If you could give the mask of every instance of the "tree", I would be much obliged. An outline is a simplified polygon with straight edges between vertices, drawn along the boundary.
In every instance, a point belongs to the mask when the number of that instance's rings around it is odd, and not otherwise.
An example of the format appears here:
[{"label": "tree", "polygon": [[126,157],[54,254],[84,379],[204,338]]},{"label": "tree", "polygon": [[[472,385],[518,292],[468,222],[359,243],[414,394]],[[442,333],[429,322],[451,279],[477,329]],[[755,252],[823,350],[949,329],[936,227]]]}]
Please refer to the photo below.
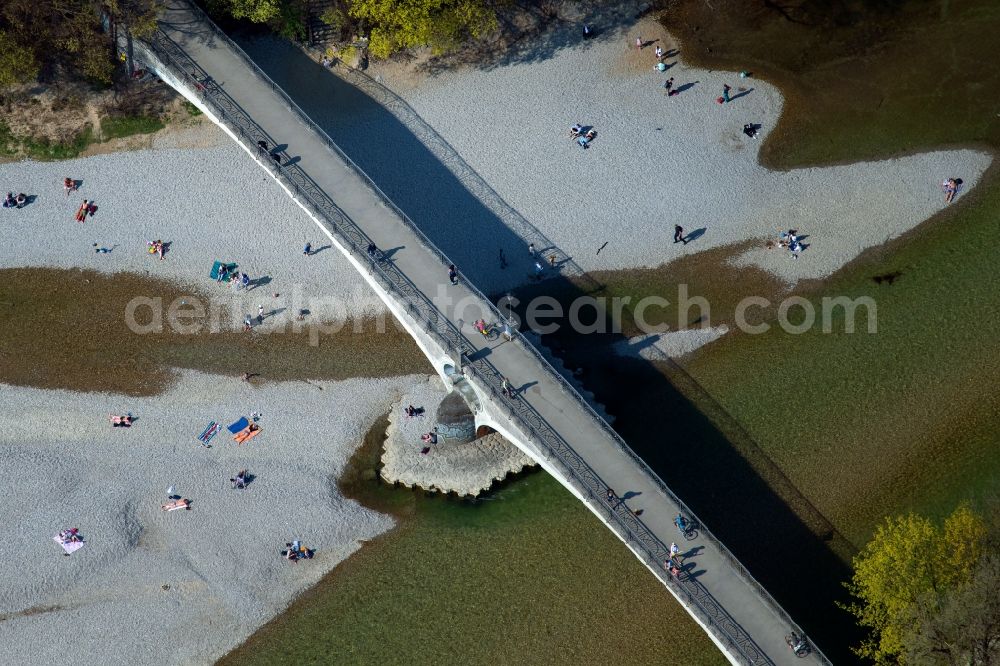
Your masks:
[{"label": "tree", "polygon": [[409,2],[399,2],[395,0],[354,0],[348,4],[348,14],[370,27],[369,52],[377,58],[384,58],[401,49],[425,46],[430,46],[436,54],[452,49],[467,37],[481,37],[496,29],[498,24],[495,12],[482,0],[413,0]]},{"label": "tree", "polygon": [[6,88],[33,80],[37,77],[39,70],[39,64],[30,48],[22,46],[11,36],[0,30],[0,88]]},{"label": "tree", "polygon": [[266,23],[276,19],[280,16],[282,9],[282,0],[215,0],[210,6],[223,9],[232,16],[239,19],[246,19],[258,23]]},{"label": "tree", "polygon": [[895,663],[903,659],[907,643],[914,630],[913,617],[929,618],[939,613],[945,595],[967,582],[981,555],[986,529],[982,519],[964,504],[947,518],[942,529],[928,519],[912,513],[890,518],[876,530],[874,537],[854,559],[854,574],[847,587],[858,601],[846,608],[857,617],[861,625],[871,630],[871,635],[856,651],[859,655],[873,659],[878,664]]},{"label": "tree", "polygon": [[909,632],[904,653],[906,663],[934,666],[988,666],[1000,663],[1000,565],[1000,553],[989,552],[982,555],[970,572],[969,579],[945,595],[936,613],[914,619],[913,630]]}]

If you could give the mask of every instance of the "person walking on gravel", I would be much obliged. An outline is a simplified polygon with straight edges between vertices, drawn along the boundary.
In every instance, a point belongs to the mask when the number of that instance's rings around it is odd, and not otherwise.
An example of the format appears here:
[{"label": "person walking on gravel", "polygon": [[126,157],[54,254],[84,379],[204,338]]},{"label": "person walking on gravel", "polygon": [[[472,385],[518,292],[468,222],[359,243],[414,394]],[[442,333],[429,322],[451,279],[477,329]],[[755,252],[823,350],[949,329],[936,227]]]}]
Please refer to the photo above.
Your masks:
[{"label": "person walking on gravel", "polygon": [[728,84],[724,84],[722,98],[724,103],[728,103],[731,101],[730,94],[731,88]]}]

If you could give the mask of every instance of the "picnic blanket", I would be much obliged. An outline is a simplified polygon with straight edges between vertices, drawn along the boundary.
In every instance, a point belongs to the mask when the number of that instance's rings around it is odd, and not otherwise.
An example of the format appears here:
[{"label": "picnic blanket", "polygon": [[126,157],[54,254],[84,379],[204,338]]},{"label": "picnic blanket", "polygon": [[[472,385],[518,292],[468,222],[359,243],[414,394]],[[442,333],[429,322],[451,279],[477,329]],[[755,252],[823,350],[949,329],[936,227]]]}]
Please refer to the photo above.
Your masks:
[{"label": "picnic blanket", "polygon": [[241,418],[232,424],[228,426],[228,429],[231,433],[236,434],[248,427],[250,425],[250,421],[245,417],[241,417]]},{"label": "picnic blanket", "polygon": [[62,546],[66,554],[71,554],[86,545],[84,541],[77,541],[63,542],[57,534],[53,539]]},{"label": "picnic blanket", "polygon": [[214,421],[212,421],[198,437],[198,440],[206,444],[221,430],[221,425]]},{"label": "picnic blanket", "polygon": [[219,261],[215,261],[210,272],[210,278],[214,280],[218,280],[221,272],[227,274],[231,274],[239,265],[235,263],[226,263]]}]

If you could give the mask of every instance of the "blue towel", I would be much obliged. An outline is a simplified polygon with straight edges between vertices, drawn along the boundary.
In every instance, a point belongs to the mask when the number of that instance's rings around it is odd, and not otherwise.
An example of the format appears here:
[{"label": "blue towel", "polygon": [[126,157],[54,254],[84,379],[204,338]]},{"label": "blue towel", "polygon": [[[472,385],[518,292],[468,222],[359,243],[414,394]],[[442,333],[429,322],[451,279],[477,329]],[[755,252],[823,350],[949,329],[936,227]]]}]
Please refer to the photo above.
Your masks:
[{"label": "blue towel", "polygon": [[228,426],[228,430],[232,433],[235,434],[245,429],[250,423],[246,417],[242,417],[232,424]]}]

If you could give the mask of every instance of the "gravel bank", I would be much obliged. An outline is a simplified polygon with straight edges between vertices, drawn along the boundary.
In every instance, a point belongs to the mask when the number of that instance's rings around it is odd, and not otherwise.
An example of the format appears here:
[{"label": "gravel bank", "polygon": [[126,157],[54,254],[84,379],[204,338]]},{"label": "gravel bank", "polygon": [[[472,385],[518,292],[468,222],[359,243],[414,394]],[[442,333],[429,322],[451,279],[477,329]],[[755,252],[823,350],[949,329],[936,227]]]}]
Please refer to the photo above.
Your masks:
[{"label": "gravel bank", "polygon": [[[329,244],[314,223],[244,151],[228,140],[219,145],[197,149],[165,149],[115,153],[56,163],[23,162],[0,164],[0,190],[36,196],[34,201],[23,209],[0,209],[0,226],[6,239],[0,247],[0,268],[35,266],[93,269],[109,273],[128,271],[170,279],[227,303],[238,303],[235,310],[256,314],[257,306],[264,303],[266,310],[286,308],[276,319],[291,318],[300,308],[310,309],[313,317],[328,321],[386,312],[383,304],[336,248],[328,247],[307,258],[302,251],[310,240],[317,251]],[[260,285],[247,292],[234,292],[208,278],[214,260],[234,262]],[[146,252],[146,242],[158,238],[170,244],[163,262]],[[84,198],[94,201],[97,212],[82,224],[73,219]],[[67,197],[61,187],[64,176],[83,181],[79,191]],[[95,253],[96,247],[114,248],[110,253]]]},{"label": "gravel bank", "polygon": [[[10,501],[0,521],[5,537],[0,544],[0,559],[10,565],[0,570],[0,639],[8,658],[23,664],[57,663],[70,651],[76,662],[90,664],[211,663],[288,605],[289,601],[367,541],[391,527],[392,520],[341,496],[334,482],[371,423],[422,378],[269,384],[256,389],[245,382],[186,372],[169,393],[143,399],[0,386],[4,408],[0,413],[0,460]],[[205,449],[195,439],[212,419],[226,425],[253,411],[262,412],[260,436],[239,447],[223,429]],[[68,527],[78,527],[88,543],[68,558],[51,536]],[[278,552],[294,538],[318,550],[314,560],[290,564]],[[193,503],[190,511],[161,512],[169,485]],[[139,418],[130,429],[110,427],[107,412],[133,412]],[[246,490],[232,490],[229,479],[244,467],[257,477]]]},{"label": "gravel bank", "polygon": [[[392,64],[373,71],[402,96],[509,203],[571,255],[585,269],[617,269],[660,265],[684,254],[758,238],[761,246],[735,259],[738,265],[759,265],[790,282],[829,275],[864,250],[913,228],[946,206],[939,184],[946,177],[962,177],[967,193],[990,163],[991,155],[975,150],[946,150],[875,162],[773,173],[758,164],[758,147],[780,118],[783,96],[765,80],[742,79],[734,72],[707,71],[686,66],[682,59],[668,57],[669,70],[657,73],[653,46],[638,51],[633,44],[637,34],[670,50],[678,45],[654,19],[649,19],[555,51],[550,58],[489,68],[447,72],[410,84],[411,75]],[[808,247],[796,261],[785,251],[764,249],[764,240],[787,228],[798,228]],[[567,137],[573,123],[596,127],[598,135],[587,151]],[[483,260],[494,260],[493,231],[485,227],[464,241],[482,247]],[[695,237],[686,245],[672,243],[674,223]],[[762,125],[757,139],[750,139],[740,131],[746,122]],[[716,104],[725,83],[733,87],[733,102]],[[671,76],[680,95],[665,96],[664,81]],[[343,123],[357,119],[357,109]],[[393,157],[405,163],[406,154]]]},{"label": "gravel bank", "polygon": [[691,352],[725,335],[729,330],[727,325],[711,327],[696,328],[665,333],[656,333],[637,336],[615,343],[614,348],[615,353],[624,356],[636,356],[649,360],[656,361],[679,357]]}]

